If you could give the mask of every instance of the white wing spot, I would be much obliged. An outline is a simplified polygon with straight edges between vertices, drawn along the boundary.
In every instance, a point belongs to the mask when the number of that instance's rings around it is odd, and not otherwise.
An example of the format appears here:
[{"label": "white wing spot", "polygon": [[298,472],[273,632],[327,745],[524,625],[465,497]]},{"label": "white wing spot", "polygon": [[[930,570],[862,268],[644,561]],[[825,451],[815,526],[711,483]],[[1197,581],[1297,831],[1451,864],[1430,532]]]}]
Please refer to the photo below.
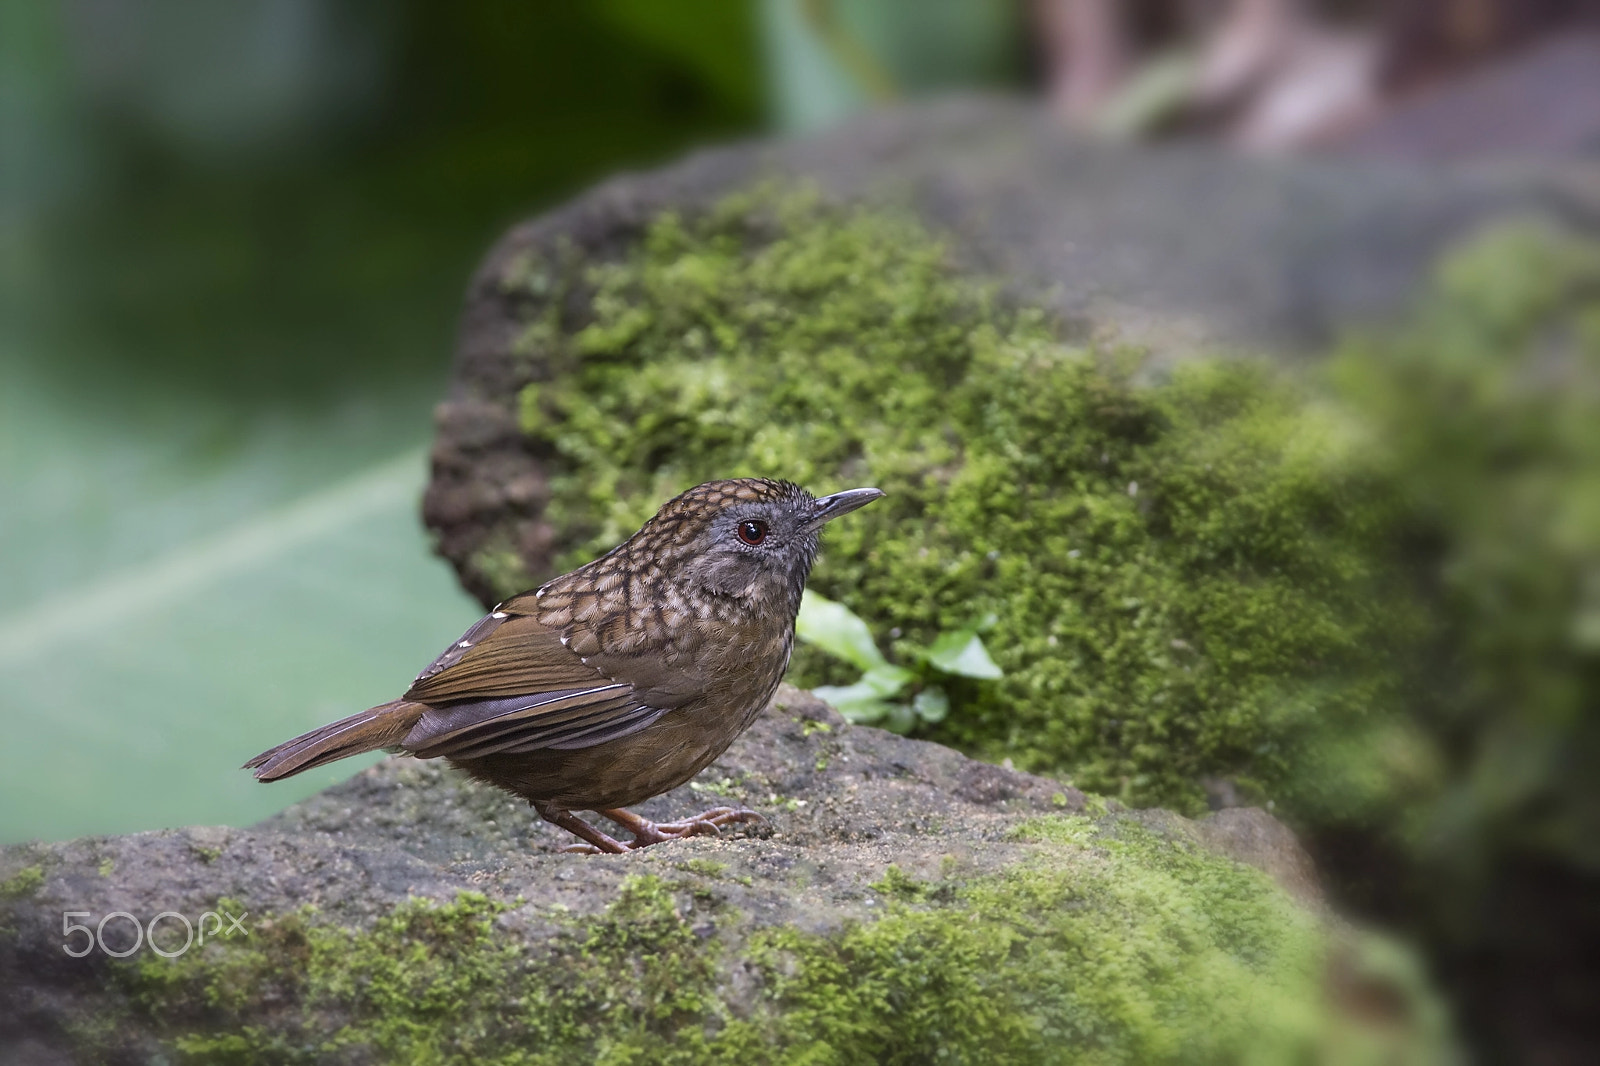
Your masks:
[{"label": "white wing spot", "polygon": [[472,645],[470,641],[463,640],[458,642],[457,646],[461,648],[470,648]]},{"label": "white wing spot", "polygon": [[490,615],[491,618],[498,619],[502,619],[507,618],[509,613],[497,610]]},{"label": "white wing spot", "polygon": [[565,647],[568,643],[568,637],[564,635],[560,637],[560,643]]}]

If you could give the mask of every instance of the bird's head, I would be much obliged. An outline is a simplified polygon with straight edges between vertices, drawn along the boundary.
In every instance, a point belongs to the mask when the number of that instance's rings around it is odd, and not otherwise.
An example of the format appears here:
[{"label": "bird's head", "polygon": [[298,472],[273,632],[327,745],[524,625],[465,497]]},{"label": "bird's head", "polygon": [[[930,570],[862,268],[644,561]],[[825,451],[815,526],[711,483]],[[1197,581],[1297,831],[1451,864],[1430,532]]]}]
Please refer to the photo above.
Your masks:
[{"label": "bird's head", "polygon": [[749,607],[788,612],[792,617],[817,554],[822,528],[830,521],[885,495],[876,488],[853,489],[818,498],[791,482],[751,478],[717,480],[695,487],[668,502],[619,552],[649,553],[665,578],[685,588],[745,602]]}]

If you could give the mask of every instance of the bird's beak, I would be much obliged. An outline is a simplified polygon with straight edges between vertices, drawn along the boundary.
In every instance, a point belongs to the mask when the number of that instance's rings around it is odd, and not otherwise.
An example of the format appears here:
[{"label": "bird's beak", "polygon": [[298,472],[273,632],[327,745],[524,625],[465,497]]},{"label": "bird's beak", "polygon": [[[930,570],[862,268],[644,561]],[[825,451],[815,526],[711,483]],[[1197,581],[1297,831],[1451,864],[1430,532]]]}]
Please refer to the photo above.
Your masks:
[{"label": "bird's beak", "polygon": [[812,517],[805,528],[809,531],[817,529],[833,519],[855,510],[884,496],[884,492],[876,488],[867,487],[848,490],[836,493],[817,499],[812,506]]}]

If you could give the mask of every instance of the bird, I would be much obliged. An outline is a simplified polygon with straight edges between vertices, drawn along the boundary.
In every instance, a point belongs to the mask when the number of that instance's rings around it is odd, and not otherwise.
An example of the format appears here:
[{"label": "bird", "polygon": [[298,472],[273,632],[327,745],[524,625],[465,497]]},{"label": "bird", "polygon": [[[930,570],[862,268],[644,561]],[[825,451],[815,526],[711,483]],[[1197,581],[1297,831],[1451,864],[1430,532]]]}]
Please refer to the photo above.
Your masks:
[{"label": "bird", "polygon": [[[877,488],[857,488],[818,497],[789,481],[737,477],[703,483],[671,499],[631,537],[598,559],[498,604],[423,670],[401,696],[273,747],[244,764],[261,783],[280,780],[336,760],[380,749],[427,759],[437,758],[529,802],[541,818],[579,838],[567,850],[619,854],[684,836],[719,833],[719,825],[762,820],[754,810],[721,806],[679,821],[653,823],[626,809],[687,782],[722,754],[765,708],[789,665],[801,597],[827,523],[886,495]],[[594,812],[632,835],[626,843],[574,813]]]}]

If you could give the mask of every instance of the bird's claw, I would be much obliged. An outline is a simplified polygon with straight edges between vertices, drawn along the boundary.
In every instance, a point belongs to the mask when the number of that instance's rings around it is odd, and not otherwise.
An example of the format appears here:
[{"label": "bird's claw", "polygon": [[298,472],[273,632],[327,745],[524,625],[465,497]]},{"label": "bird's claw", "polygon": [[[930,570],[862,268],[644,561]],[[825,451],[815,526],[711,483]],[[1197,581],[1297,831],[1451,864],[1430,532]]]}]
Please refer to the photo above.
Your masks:
[{"label": "bird's claw", "polygon": [[691,817],[671,822],[652,824],[657,831],[672,836],[701,835],[720,835],[720,826],[741,823],[764,823],[765,819],[758,813],[750,809],[722,806],[707,810]]},{"label": "bird's claw", "polygon": [[765,819],[755,811],[743,807],[720,806],[685,819],[659,823],[652,822],[622,808],[597,809],[597,813],[619,825],[632,834],[633,839],[625,845],[566,812],[540,812],[545,818],[575,834],[588,843],[572,843],[561,850],[570,853],[594,854],[614,851],[621,853],[688,836],[721,836],[721,826],[737,823],[765,823]]},{"label": "bird's claw", "polygon": [[764,823],[765,819],[752,809],[721,806],[684,819],[661,823],[643,822],[634,828],[634,839],[628,846],[631,851],[668,840],[694,836],[721,836],[721,826],[744,822]]},{"label": "bird's claw", "polygon": [[[708,836],[719,837],[721,833],[716,823],[705,819],[697,818],[691,818],[665,823],[652,823],[651,828],[662,838],[677,838],[693,836]],[[659,842],[655,838],[650,843]]]}]

